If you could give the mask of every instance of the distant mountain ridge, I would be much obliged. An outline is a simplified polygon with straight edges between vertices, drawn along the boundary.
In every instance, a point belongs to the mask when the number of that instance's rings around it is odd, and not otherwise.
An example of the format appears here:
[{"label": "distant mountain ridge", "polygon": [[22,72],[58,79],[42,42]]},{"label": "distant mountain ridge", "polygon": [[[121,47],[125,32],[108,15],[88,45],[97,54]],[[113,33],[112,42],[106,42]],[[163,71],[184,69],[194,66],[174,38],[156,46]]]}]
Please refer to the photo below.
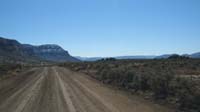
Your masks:
[{"label": "distant mountain ridge", "polygon": [[[53,44],[48,44],[36,46],[28,44],[22,44],[17,41],[17,40],[2,38],[4,37],[0,37],[0,63],[8,63],[6,62],[13,63],[21,63],[25,62],[36,63],[49,61],[54,62],[70,62],[89,61],[95,61],[99,60],[103,58],[111,58],[109,57],[79,57],[81,56],[74,57],[69,54],[68,51],[65,50],[61,47],[57,45]],[[151,55],[146,55],[126,56],[120,56],[114,57],[112,58],[121,59],[165,59],[175,54],[166,54],[164,55],[157,56]],[[187,56],[191,58],[200,58],[200,52],[196,52],[198,53],[189,54],[185,54],[181,56]]]},{"label": "distant mountain ridge", "polygon": [[12,39],[8,39],[1,37],[0,38],[0,62],[4,62],[8,61],[17,63],[20,62],[35,62],[35,63],[43,61],[61,62],[68,62],[68,61],[73,62],[77,62],[81,60],[79,60],[71,56],[69,53],[59,46],[54,44],[49,44],[37,46],[26,44],[22,44],[17,41]]},{"label": "distant mountain ridge", "polygon": [[[196,52],[198,53],[188,54],[184,54],[179,56],[184,56],[195,59],[199,59],[200,57],[200,52]],[[166,54],[159,56],[155,57],[155,59],[164,59],[168,58],[173,55],[177,55],[175,54]]]},{"label": "distant mountain ridge", "polygon": [[25,44],[27,45],[23,45],[25,49],[27,49],[26,51],[30,53],[28,54],[31,54],[36,55],[36,56],[46,60],[58,62],[65,62],[69,61],[74,62],[81,61],[71,56],[69,53],[59,46],[54,44],[48,44],[37,46],[29,45]]},{"label": "distant mountain ridge", "polygon": [[120,56],[114,57],[117,59],[153,59],[157,56],[151,55],[136,55],[134,56]]},{"label": "distant mountain ridge", "polygon": [[200,58],[200,52],[196,52],[198,53],[194,53],[190,55],[190,57],[195,58]]},{"label": "distant mountain ridge", "polygon": [[[173,55],[176,55],[174,54],[165,54],[163,55],[158,56],[152,55],[142,55],[128,56],[120,56],[112,57],[111,58],[120,59],[166,59]],[[84,57],[77,56],[75,57],[83,61],[95,61],[105,58],[109,58],[111,57]],[[186,56],[192,58],[200,58],[200,52],[196,53],[190,54],[184,54],[180,56]]]},{"label": "distant mountain ridge", "polygon": [[84,57],[76,56],[76,58],[80,59],[78,60],[87,61],[95,61],[100,60],[104,58],[109,58],[122,59],[153,59],[157,56],[151,55],[143,55],[145,56],[141,55],[137,55],[133,56],[123,56],[109,57]]},{"label": "distant mountain ridge", "polygon": [[75,56],[76,58],[82,61],[96,61],[101,59],[105,57],[87,57]]}]

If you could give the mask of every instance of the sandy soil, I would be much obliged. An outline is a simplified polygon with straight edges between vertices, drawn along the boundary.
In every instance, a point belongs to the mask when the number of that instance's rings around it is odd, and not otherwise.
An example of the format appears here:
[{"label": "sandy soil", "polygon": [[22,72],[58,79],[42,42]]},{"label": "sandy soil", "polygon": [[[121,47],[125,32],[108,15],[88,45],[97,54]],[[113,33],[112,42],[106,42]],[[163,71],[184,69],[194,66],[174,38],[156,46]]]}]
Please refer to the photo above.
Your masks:
[{"label": "sandy soil", "polygon": [[125,94],[121,91],[109,88],[102,84],[83,74],[77,73],[64,68],[58,67],[45,67],[41,68],[33,68],[15,76],[11,78],[0,81],[0,112],[173,112],[173,110],[167,108],[159,105],[154,104],[150,102],[136,96],[130,95]]}]

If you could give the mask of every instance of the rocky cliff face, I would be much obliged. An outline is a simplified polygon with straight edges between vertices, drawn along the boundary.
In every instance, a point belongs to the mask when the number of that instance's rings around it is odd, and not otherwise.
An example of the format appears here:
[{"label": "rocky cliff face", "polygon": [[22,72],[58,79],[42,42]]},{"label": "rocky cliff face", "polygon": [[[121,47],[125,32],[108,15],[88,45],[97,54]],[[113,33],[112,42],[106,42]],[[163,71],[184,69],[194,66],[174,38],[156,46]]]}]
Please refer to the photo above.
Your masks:
[{"label": "rocky cliff face", "polygon": [[22,54],[23,45],[22,47],[21,44],[15,40],[11,40],[2,38],[0,36],[0,51],[2,55],[9,55],[10,53],[14,53],[18,55]]},{"label": "rocky cliff face", "polygon": [[59,46],[57,45],[50,44],[38,46],[35,46],[27,44],[22,44],[15,40],[7,39],[0,37],[0,62],[5,61],[10,61],[14,62],[21,61],[30,61],[30,60],[38,62],[36,61],[39,61],[44,60],[58,62],[65,62],[69,61],[74,62],[80,61],[79,60],[73,57],[66,51]]},{"label": "rocky cliff face", "polygon": [[79,61],[79,60],[71,56],[68,52],[69,51],[65,51],[64,49],[57,45],[51,44],[46,44],[48,45],[35,46],[33,50],[35,55],[43,59],[49,60],[52,61],[64,62],[69,61],[75,62]]}]

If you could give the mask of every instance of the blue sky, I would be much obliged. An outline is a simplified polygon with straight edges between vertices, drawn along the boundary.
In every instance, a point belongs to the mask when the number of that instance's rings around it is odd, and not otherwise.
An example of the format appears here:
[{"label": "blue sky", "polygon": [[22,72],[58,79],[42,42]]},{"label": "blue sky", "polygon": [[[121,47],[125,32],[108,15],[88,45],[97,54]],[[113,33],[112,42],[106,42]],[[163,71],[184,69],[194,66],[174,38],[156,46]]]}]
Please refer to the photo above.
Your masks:
[{"label": "blue sky", "polygon": [[200,0],[0,0],[1,7],[0,8],[0,36],[15,39],[23,43],[28,43],[36,45],[51,43],[58,44],[75,56],[109,56],[132,55],[155,55],[171,53],[192,53],[200,51]]}]

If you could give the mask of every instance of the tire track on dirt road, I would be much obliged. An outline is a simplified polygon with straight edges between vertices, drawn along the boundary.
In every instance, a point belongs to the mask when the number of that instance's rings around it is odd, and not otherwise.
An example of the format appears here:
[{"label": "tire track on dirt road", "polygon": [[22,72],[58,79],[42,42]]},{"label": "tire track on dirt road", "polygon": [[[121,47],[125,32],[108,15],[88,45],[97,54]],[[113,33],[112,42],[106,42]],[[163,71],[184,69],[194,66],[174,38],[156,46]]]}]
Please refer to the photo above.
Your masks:
[{"label": "tire track on dirt road", "polygon": [[39,83],[41,83],[43,77],[44,76],[40,74],[43,74],[44,70],[37,70],[39,71],[32,74],[28,77],[28,81],[26,78],[25,81],[18,85],[23,86],[20,88],[16,87],[19,89],[17,91],[12,94],[12,95],[8,97],[2,105],[0,105],[0,111],[5,112],[3,111],[8,112],[6,111],[11,112],[14,110],[16,112],[21,112],[23,110],[27,103],[37,90],[35,89],[38,89]]},{"label": "tire track on dirt road", "polygon": [[[58,67],[60,68],[57,68],[60,73],[61,71],[62,79],[64,79],[67,84],[71,86],[72,90],[75,95],[74,96],[76,99],[76,95],[79,99],[77,100],[79,100],[84,98],[88,100],[91,105],[89,106],[94,107],[96,108],[88,112],[92,112],[140,112],[174,112],[174,110],[151,102],[145,100],[137,96],[125,94],[125,93],[119,90],[115,90],[111,88],[106,87],[104,84],[101,84],[95,80],[86,75],[68,70],[69,69]],[[80,101],[87,103],[88,103],[86,100]],[[79,103],[79,105],[83,105],[85,103]],[[78,96],[83,96],[80,99]],[[73,90],[75,90],[77,91],[73,91]]]},{"label": "tire track on dirt road", "polygon": [[29,101],[32,102],[29,100],[34,100],[32,99],[35,95],[36,98],[36,96],[39,92],[39,88],[41,87],[41,83],[47,73],[46,72],[46,67],[43,72],[39,73],[41,74],[39,78],[30,88],[30,90],[27,90],[27,92],[26,96],[22,99],[20,104],[19,104],[15,110],[15,112],[22,112],[28,103]]},{"label": "tire track on dirt road", "polygon": [[[74,92],[72,93],[71,93],[74,99],[74,101],[78,103],[78,105],[81,109],[81,111],[79,112],[83,111],[87,112],[88,110],[92,112],[120,112],[120,111],[116,109],[113,105],[104,100],[105,99],[101,97],[92,91],[88,88],[83,85],[72,76],[74,75],[64,69],[60,68],[56,68],[60,70],[60,74],[65,81],[66,84],[70,85],[71,92]],[[81,102],[81,103],[79,102],[80,100]],[[75,99],[78,98],[80,99]]]},{"label": "tire track on dirt road", "polygon": [[0,112],[175,112],[168,108],[154,104],[145,100],[141,100],[138,96],[133,97],[123,93],[121,91],[115,90],[106,86],[106,85],[102,84],[86,75],[77,72],[73,72],[65,68],[59,67],[39,67],[41,68],[36,68],[28,70],[25,72],[9,79],[4,80],[0,81]]},{"label": "tire track on dirt road", "polygon": [[67,90],[65,85],[63,81],[60,77],[58,73],[54,67],[53,69],[54,73],[56,77],[57,78],[61,88],[62,92],[62,93],[64,96],[64,98],[68,107],[69,111],[70,112],[76,112],[76,110],[73,104],[68,91]]}]

